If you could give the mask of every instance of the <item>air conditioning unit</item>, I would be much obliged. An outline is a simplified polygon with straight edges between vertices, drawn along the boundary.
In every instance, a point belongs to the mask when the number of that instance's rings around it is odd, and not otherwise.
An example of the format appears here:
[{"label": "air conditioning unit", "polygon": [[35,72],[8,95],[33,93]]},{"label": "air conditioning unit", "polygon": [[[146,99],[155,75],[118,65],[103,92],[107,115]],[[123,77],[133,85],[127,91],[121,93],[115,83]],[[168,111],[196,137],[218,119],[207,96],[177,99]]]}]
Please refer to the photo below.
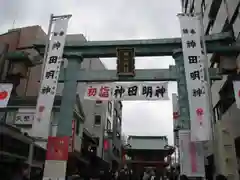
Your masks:
[{"label": "air conditioning unit", "polygon": [[23,51],[26,55],[27,53],[28,60],[32,62],[30,63],[33,65],[41,64],[43,60],[43,57],[39,55],[39,54],[35,49],[31,48],[27,49],[24,49]]},{"label": "air conditioning unit", "polygon": [[21,76],[22,77],[26,77],[27,75],[28,69],[26,65],[22,62],[13,62],[9,71],[8,74],[14,75],[18,75],[17,74]]},{"label": "air conditioning unit", "polygon": [[219,63],[220,67],[219,65],[220,71],[224,74],[229,74],[235,71],[236,71],[237,67],[236,58],[235,56],[220,56]]}]

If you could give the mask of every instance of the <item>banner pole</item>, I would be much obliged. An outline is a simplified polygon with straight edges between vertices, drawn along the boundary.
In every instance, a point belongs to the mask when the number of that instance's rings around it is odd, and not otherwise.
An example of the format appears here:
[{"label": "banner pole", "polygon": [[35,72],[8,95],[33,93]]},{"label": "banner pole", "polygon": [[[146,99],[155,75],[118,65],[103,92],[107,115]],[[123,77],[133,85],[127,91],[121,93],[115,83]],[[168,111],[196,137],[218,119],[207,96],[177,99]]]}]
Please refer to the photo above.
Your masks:
[{"label": "banner pole", "polygon": [[40,84],[41,84],[44,74],[45,67],[48,51],[50,38],[51,34],[51,30],[52,28],[54,15],[52,13],[50,16],[48,32],[46,41],[45,46],[44,57],[42,63],[42,68],[41,75]]}]

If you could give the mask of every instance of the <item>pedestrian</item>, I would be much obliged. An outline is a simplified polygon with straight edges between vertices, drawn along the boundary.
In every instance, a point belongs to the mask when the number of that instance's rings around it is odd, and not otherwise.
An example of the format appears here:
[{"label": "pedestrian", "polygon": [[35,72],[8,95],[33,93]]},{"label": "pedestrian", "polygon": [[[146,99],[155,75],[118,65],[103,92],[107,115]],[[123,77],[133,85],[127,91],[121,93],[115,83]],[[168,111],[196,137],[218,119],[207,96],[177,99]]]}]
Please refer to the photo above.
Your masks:
[{"label": "pedestrian", "polygon": [[143,175],[143,176],[142,180],[149,180],[150,176],[150,170],[148,169],[146,169]]},{"label": "pedestrian", "polygon": [[123,166],[125,167],[121,169],[118,174],[118,178],[116,179],[121,180],[130,180],[130,176],[131,176],[129,171],[127,167],[128,166]]},{"label": "pedestrian", "polygon": [[227,180],[226,176],[222,175],[223,174],[219,174],[216,176],[216,180]]},{"label": "pedestrian", "polygon": [[184,175],[180,175],[180,180],[189,180],[189,179],[186,175],[182,174]]},{"label": "pedestrian", "polygon": [[155,172],[153,169],[150,171],[150,178],[148,179],[152,180],[155,180],[156,179]]},{"label": "pedestrian", "polygon": [[12,176],[11,180],[29,180],[28,175],[29,166],[26,164],[22,162],[16,162],[15,165],[13,172],[13,176]]}]

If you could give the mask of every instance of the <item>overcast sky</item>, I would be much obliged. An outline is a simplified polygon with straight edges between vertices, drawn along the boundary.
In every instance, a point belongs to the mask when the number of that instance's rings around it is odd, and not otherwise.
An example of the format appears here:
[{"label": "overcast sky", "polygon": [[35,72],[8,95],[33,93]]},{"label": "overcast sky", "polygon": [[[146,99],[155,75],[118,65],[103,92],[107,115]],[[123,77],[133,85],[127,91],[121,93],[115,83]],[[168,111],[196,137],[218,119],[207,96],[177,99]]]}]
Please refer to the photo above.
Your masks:
[{"label": "overcast sky", "polygon": [[[91,0],[0,0],[0,33],[4,32],[9,28],[33,25],[41,25],[46,33],[51,12],[55,15],[73,14],[69,26],[68,33],[81,33],[85,34],[88,40],[111,40],[130,39],[163,38],[180,37],[180,32],[179,23],[176,15],[181,11],[180,0]],[[172,102],[171,101],[144,102],[136,101],[123,103],[123,129],[126,134],[145,135],[167,135],[171,145],[173,141],[172,126]],[[167,68],[175,62],[171,57],[162,57],[160,58],[137,58],[136,68],[140,69],[147,68]],[[104,59],[103,61],[107,68],[114,69],[116,64],[114,59]],[[176,91],[176,83],[170,81],[169,86],[169,96]]]}]

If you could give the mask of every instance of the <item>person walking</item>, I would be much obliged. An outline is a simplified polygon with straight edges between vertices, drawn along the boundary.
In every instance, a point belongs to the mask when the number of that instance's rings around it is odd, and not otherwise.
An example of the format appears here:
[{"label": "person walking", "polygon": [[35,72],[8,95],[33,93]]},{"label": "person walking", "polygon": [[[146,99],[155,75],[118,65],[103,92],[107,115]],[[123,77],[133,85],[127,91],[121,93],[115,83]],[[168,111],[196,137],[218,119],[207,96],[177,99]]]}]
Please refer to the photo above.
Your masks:
[{"label": "person walking", "polygon": [[216,176],[216,180],[227,180],[226,176],[222,175],[223,174],[219,174]]},{"label": "person walking", "polygon": [[155,180],[156,179],[155,172],[153,169],[150,171],[150,178],[148,179],[152,180]]},{"label": "person walking", "polygon": [[148,169],[147,168],[144,172],[142,180],[149,180],[150,178],[150,170]]},{"label": "person walking", "polygon": [[180,180],[189,180],[189,179],[186,175],[182,174],[184,175],[180,175]]},{"label": "person walking", "polygon": [[13,178],[12,176],[11,180],[29,180],[28,175],[28,165],[24,163],[18,162],[15,164],[14,172],[13,173]]}]

